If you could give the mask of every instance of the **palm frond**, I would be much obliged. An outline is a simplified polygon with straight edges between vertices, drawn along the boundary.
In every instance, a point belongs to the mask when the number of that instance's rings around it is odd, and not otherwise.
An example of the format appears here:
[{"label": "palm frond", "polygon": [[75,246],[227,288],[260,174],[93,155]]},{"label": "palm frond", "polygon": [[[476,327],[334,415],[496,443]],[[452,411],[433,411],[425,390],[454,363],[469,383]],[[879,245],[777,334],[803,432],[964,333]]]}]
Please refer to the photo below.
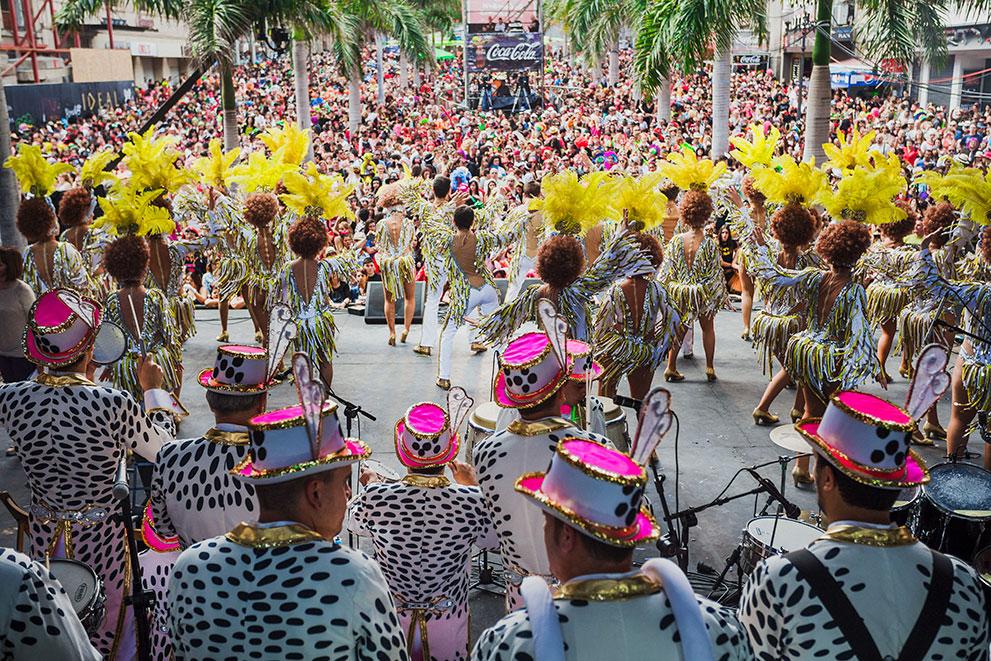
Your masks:
[{"label": "palm frond", "polygon": [[873,59],[893,58],[902,62],[909,62],[914,58],[916,47],[913,31],[914,15],[913,5],[902,0],[866,0],[861,4],[862,10],[856,24],[856,40],[868,58]]},{"label": "palm frond", "polygon": [[197,0],[189,5],[186,19],[189,29],[189,43],[194,56],[200,63],[209,64],[215,59],[228,66],[232,64],[238,39],[249,33],[253,25],[253,16],[249,13],[250,7],[242,0]]},{"label": "palm frond", "polygon": [[625,19],[624,12],[626,4],[624,0],[577,0],[569,6],[567,17],[567,28],[572,35],[578,48],[586,59],[599,59],[615,46]]},{"label": "palm frond", "polygon": [[639,23],[634,53],[634,71],[642,92],[648,101],[652,99],[662,85],[667,85],[672,69],[671,34],[673,14],[676,10],[676,0],[658,0],[649,5]]},{"label": "palm frond", "polygon": [[915,14],[914,29],[916,40],[921,46],[926,57],[929,61],[942,64],[947,55],[947,43],[945,32],[947,13],[947,8],[943,2],[917,2]]},{"label": "palm frond", "polygon": [[349,5],[362,5],[362,11],[356,15],[372,29],[396,40],[400,50],[417,60],[423,60],[432,65],[434,61],[433,52],[428,41],[422,14],[405,0],[350,0]]},{"label": "palm frond", "polygon": [[681,0],[672,22],[672,49],[677,59],[686,70],[698,68],[705,60],[712,45],[720,52],[730,48],[737,28],[737,14],[734,0]]},{"label": "palm frond", "polygon": [[86,18],[92,16],[98,12],[104,11],[105,3],[103,0],[66,0],[55,15],[55,23],[57,28],[61,31],[67,31],[75,29],[82,25]]}]

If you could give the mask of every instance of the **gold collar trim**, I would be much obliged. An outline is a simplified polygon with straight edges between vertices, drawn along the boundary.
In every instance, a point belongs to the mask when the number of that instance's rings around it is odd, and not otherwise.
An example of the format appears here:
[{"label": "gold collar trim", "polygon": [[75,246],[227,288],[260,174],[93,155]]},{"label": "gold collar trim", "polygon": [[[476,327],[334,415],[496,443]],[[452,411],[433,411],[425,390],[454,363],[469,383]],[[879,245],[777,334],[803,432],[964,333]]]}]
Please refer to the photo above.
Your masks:
[{"label": "gold collar trim", "polygon": [[914,544],[917,540],[907,527],[903,526],[887,529],[867,528],[850,525],[835,526],[827,531],[822,538],[837,541],[876,547],[893,547]]},{"label": "gold collar trim", "polygon": [[288,546],[310,541],[328,541],[316,532],[300,524],[293,524],[271,527],[261,527],[257,525],[242,522],[225,535],[227,539],[237,544],[254,548],[272,548]]},{"label": "gold collar trim", "polygon": [[447,477],[442,475],[430,476],[414,474],[408,474],[400,480],[405,485],[424,488],[442,488],[450,486],[450,482]]},{"label": "gold collar trim", "polygon": [[521,419],[515,420],[508,425],[507,431],[522,436],[532,437],[545,434],[571,426],[571,423],[559,417],[552,417],[534,421],[528,421]]},{"label": "gold collar trim", "polygon": [[245,431],[226,431],[212,428],[204,433],[203,438],[213,443],[230,446],[247,446],[249,443],[249,433]]},{"label": "gold collar trim", "polygon": [[622,600],[656,593],[660,592],[662,588],[660,583],[643,573],[639,573],[634,575],[617,578],[598,578],[570,581],[557,587],[554,597],[564,599],[573,599],[591,601],[611,601]]},{"label": "gold collar trim", "polygon": [[41,373],[36,376],[35,381],[40,384],[52,387],[64,387],[78,385],[95,386],[96,384],[88,379],[74,374],[55,375],[46,373]]}]

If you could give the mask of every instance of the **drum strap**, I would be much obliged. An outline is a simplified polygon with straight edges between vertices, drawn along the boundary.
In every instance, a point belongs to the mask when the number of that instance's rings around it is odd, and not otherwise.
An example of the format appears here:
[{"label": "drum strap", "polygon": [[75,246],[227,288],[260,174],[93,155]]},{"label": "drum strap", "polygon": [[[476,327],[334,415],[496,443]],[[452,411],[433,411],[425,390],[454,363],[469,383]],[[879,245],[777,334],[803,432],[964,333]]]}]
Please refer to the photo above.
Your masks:
[{"label": "drum strap", "polygon": [[[882,661],[882,657],[863,620],[828,570],[814,554],[806,549],[801,549],[785,556],[809,584],[846,639],[855,655],[861,661]],[[933,578],[921,613],[898,657],[898,661],[906,661],[923,656],[921,652],[930,648],[942,623],[949,601],[953,577],[952,564],[942,553],[933,552]]]}]

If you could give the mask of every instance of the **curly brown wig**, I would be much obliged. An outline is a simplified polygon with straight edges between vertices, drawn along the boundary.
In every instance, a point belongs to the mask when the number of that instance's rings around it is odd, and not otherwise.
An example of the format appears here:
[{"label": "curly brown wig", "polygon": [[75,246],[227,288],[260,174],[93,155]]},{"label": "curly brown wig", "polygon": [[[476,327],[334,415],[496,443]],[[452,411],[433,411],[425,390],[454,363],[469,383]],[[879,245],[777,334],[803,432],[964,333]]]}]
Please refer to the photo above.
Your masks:
[{"label": "curly brown wig", "polygon": [[638,233],[633,236],[638,241],[641,251],[648,256],[652,265],[655,269],[659,268],[663,260],[663,251],[661,245],[655,237],[649,234],[642,233]]},{"label": "curly brown wig", "polygon": [[715,209],[711,198],[706,192],[692,189],[686,192],[682,197],[679,206],[679,210],[681,218],[688,226],[694,229],[700,229],[704,227]]},{"label": "curly brown wig", "polygon": [[268,193],[252,193],[245,199],[244,206],[244,215],[245,221],[258,229],[266,228],[275,219],[279,212],[279,204],[278,199],[275,195]]},{"label": "curly brown wig", "polygon": [[326,230],[320,221],[311,217],[303,217],[296,221],[289,229],[289,245],[293,252],[301,257],[311,259],[316,257],[327,244],[328,239]]},{"label": "curly brown wig", "polygon": [[559,234],[549,238],[540,245],[537,257],[537,273],[541,280],[555,289],[562,289],[576,280],[583,271],[585,263],[585,258],[582,246],[578,239],[569,235]]},{"label": "curly brown wig", "polygon": [[987,263],[991,263],[991,226],[985,226],[981,232],[980,247],[982,258]]},{"label": "curly brown wig", "polygon": [[134,235],[125,235],[116,239],[107,246],[103,259],[103,263],[106,270],[121,286],[139,284],[142,280],[146,271],[149,260],[149,248],[144,238]]},{"label": "curly brown wig", "polygon": [[766,203],[766,196],[754,186],[753,179],[748,175],[743,178],[742,185],[743,194],[754,207],[763,207]]},{"label": "curly brown wig", "polygon": [[77,187],[64,192],[60,200],[58,210],[58,217],[63,226],[67,228],[81,225],[89,217],[93,198],[91,193],[87,188]]},{"label": "curly brown wig", "polygon": [[45,198],[35,197],[23,200],[17,210],[16,221],[17,228],[30,244],[47,240],[52,234],[57,222],[54,211]]},{"label": "curly brown wig", "polygon": [[899,242],[906,236],[914,231],[919,215],[912,205],[906,201],[902,200],[896,200],[894,204],[906,212],[906,218],[895,222],[881,224],[879,228],[881,234],[886,238]]},{"label": "curly brown wig", "polygon": [[870,245],[872,241],[872,231],[863,223],[851,220],[842,220],[825,225],[816,244],[816,250],[823,259],[832,266],[852,268]]},{"label": "curly brown wig", "polygon": [[399,196],[399,189],[398,184],[393,183],[381,187],[378,192],[377,206],[385,208],[397,206],[401,204],[401,200]]},{"label": "curly brown wig", "polygon": [[796,203],[789,203],[777,210],[771,217],[770,224],[772,234],[785,246],[794,247],[806,245],[812,241],[815,229],[811,215],[806,208]]},{"label": "curly brown wig", "polygon": [[923,236],[931,235],[930,244],[932,248],[942,248],[949,239],[949,230],[957,218],[953,206],[947,202],[943,202],[927,208],[924,214],[922,224]]}]

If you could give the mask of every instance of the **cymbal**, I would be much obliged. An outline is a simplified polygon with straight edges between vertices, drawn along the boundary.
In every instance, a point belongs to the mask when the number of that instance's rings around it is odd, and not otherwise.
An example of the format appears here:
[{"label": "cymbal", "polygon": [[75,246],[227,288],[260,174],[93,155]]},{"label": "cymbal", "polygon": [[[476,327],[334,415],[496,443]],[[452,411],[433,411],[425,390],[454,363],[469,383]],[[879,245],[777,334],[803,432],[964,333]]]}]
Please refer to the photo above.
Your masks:
[{"label": "cymbal", "polygon": [[808,443],[791,424],[777,426],[770,430],[769,436],[771,441],[776,445],[784,449],[795,452],[806,453],[810,451],[810,447]]}]

